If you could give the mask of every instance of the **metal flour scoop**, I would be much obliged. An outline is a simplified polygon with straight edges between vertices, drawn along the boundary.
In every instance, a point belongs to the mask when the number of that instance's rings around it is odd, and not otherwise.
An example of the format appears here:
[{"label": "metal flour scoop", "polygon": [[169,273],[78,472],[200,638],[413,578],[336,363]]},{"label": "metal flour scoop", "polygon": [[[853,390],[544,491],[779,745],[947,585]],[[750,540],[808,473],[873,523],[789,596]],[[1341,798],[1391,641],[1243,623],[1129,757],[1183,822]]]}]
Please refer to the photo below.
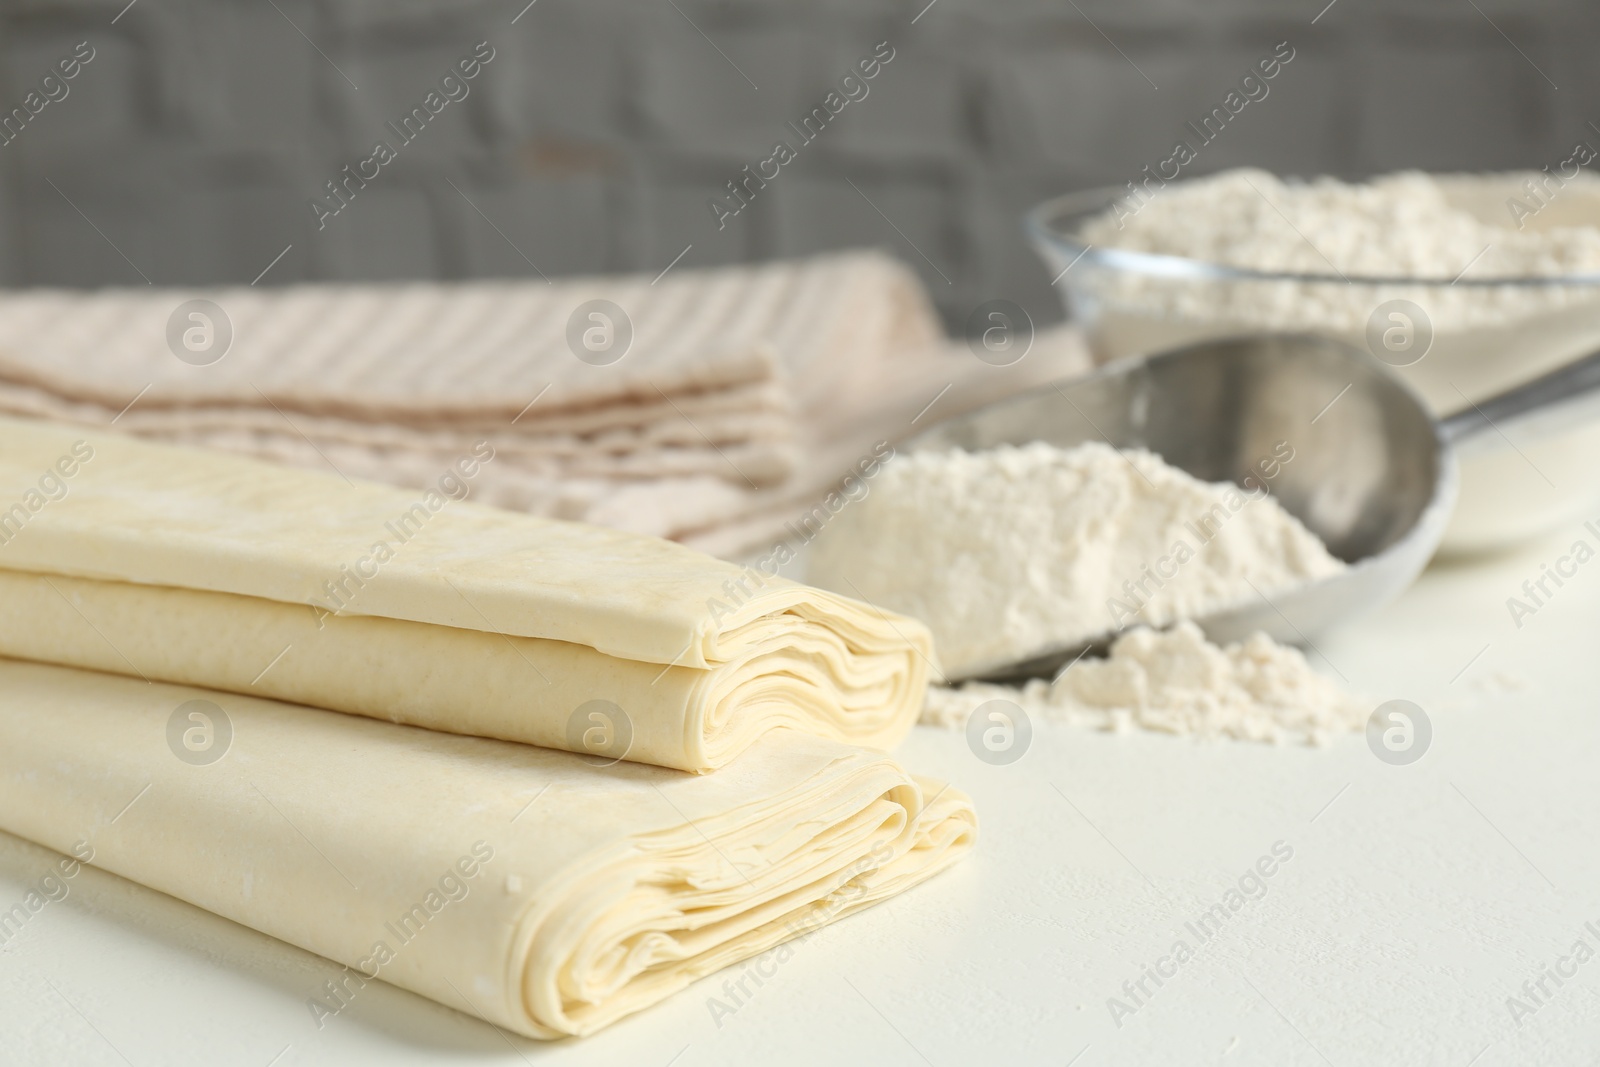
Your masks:
[{"label": "metal flour scoop", "polygon": [[[1260,335],[1205,342],[1109,366],[1082,379],[1045,386],[936,425],[902,444],[907,451],[985,448],[1038,441],[1064,446],[1099,440],[1120,448],[1142,447],[1203,481],[1260,484],[1351,567],[1340,574],[1194,620],[1214,642],[1238,641],[1258,629],[1285,643],[1307,644],[1320,630],[1385,604],[1410,584],[1432,556],[1441,538],[1457,493],[1456,451],[1481,446],[1510,447],[1503,430],[1556,431],[1593,415],[1600,395],[1600,352],[1437,422],[1414,392],[1374,356],[1346,344],[1310,335]],[[1102,646],[1116,635],[1109,631],[1019,663],[991,665],[966,676],[1001,680],[1052,675],[1086,648]],[[1266,480],[1257,466],[1287,444],[1294,456]]]}]

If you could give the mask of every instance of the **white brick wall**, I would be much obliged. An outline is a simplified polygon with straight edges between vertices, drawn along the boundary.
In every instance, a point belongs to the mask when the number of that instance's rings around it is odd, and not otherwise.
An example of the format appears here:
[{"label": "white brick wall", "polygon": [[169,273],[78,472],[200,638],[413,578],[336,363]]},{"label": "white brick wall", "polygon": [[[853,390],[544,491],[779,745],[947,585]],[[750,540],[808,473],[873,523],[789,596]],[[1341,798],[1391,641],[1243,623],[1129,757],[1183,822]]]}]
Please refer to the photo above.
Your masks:
[{"label": "white brick wall", "polygon": [[[127,0],[30,1],[0,11],[0,106],[9,110],[75,41],[90,39],[98,54],[61,100],[0,153],[0,283],[139,284],[141,270],[158,284],[250,281],[288,243],[295,246],[263,284],[309,279],[431,277],[548,273],[660,269],[692,242],[685,264],[707,265],[867,243],[891,248],[922,273],[953,324],[981,300],[1005,295],[1047,321],[1060,313],[1017,221],[1027,206],[1054,191],[1124,180],[1168,152],[1183,123],[1213,106],[1255,58],[1287,38],[1298,53],[1270,90],[1202,154],[1197,172],[1248,162],[1291,173],[1364,174],[1408,165],[1453,170],[1557,161],[1600,115],[1600,76],[1590,54],[1600,18],[1593,3],[1431,0],[1340,0],[1312,25],[1325,0],[1078,0],[1083,13],[1051,0],[940,0],[912,25],[927,0],[676,0],[689,19],[659,0],[541,0],[512,24],[525,0],[277,0],[284,14],[253,0],[142,0],[112,25]],[[417,102],[452,62],[484,38],[498,50],[464,103],[452,104],[320,233],[306,202]],[[897,50],[862,101],[853,103],[720,233],[705,203],[744,164],[763,159],[852,63],[885,39]],[[54,181],[105,235],[99,233],[48,184]]]}]

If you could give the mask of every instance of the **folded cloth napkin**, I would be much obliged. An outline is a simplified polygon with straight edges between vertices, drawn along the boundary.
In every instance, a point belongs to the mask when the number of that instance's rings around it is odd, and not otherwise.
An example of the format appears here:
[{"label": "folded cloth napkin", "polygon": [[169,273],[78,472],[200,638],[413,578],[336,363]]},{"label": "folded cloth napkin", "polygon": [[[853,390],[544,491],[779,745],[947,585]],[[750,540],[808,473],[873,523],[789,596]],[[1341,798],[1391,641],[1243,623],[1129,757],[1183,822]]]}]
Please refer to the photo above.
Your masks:
[{"label": "folded cloth napkin", "polygon": [[[779,726],[882,749],[897,743],[915,723],[933,662],[932,640],[923,624],[753,568],[743,568],[658,538],[486,508],[450,497],[445,484],[424,494],[197,449],[179,448],[46,422],[0,418],[0,654],[267,696],[434,728],[700,771],[721,766]],[[478,469],[464,464],[451,485],[462,486]]]},{"label": "folded cloth napkin", "polygon": [[305,993],[319,1026],[348,1006],[372,979],[387,981],[534,1038],[590,1033],[663,999],[702,975],[771,950],[938,873],[972,848],[976,819],[965,795],[907,773],[887,757],[801,734],[768,737],[716,775],[694,776],[628,763],[599,767],[578,755],[385,723],[272,701],[0,659],[0,827],[346,965],[339,977]]},{"label": "folded cloth napkin", "polygon": [[[936,342],[938,323],[914,274],[884,254],[857,252],[792,262],[646,276],[380,285],[306,285],[278,289],[21,291],[0,294],[0,412],[106,426],[166,441],[205,445],[422,488],[482,439],[502,458],[476,486],[483,501],[554,517],[580,518],[619,485],[671,482],[694,500],[781,484],[795,470],[795,410],[837,401],[830,386],[853,367]],[[685,520],[646,513],[625,524],[644,532],[670,533]]]}]

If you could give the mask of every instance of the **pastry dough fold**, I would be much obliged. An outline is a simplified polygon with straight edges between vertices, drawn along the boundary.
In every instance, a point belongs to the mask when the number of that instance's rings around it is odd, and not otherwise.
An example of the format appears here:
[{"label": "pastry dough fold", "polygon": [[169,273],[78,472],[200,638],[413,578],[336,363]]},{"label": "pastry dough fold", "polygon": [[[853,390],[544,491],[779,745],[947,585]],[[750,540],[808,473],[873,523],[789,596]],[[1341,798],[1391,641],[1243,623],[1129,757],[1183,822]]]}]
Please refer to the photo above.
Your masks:
[{"label": "pastry dough fold", "polygon": [[[771,728],[788,727],[867,747],[892,747],[914,723],[933,662],[931,637],[918,622],[646,536],[542,519],[235,457],[24,421],[0,419],[0,654],[260,695],[444,730],[583,751],[582,709],[597,699],[621,712],[627,759],[694,771],[721,767]],[[55,500],[38,493],[42,472],[61,471],[64,457],[73,474],[51,476]]]},{"label": "pastry dough fold", "polygon": [[[347,1007],[367,981],[378,977],[531,1037],[587,1034],[662,999],[702,975],[756,955],[926,879],[959,859],[975,841],[975,817],[965,795],[908,774],[887,757],[807,735],[768,736],[716,775],[695,776],[478,738],[455,736],[260,699],[0,658],[0,828],[65,852],[87,840],[98,866],[347,965],[324,986],[306,990],[307,1008],[321,1025]],[[208,764],[180,758],[182,728],[205,726],[223,755]]]}]

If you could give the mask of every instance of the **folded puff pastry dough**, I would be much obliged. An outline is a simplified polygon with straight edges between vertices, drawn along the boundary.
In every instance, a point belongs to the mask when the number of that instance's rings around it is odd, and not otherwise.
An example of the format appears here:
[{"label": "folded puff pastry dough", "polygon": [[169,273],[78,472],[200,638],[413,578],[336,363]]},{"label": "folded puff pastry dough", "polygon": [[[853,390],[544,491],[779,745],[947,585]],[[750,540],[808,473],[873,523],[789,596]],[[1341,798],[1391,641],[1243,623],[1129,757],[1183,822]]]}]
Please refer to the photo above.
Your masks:
[{"label": "folded puff pastry dough", "polygon": [[[912,777],[887,756],[806,735],[768,736],[718,774],[698,776],[480,738],[457,736],[266,700],[0,658],[0,829],[64,852],[91,848],[93,864],[346,965],[325,984],[305,991],[307,1007],[320,1027],[350,1004],[369,980],[382,979],[534,1038],[586,1034],[659,1001],[701,976],[774,947],[935,875],[970,850],[977,830],[969,799],[953,789]],[[201,766],[175,757],[172,722],[188,730],[196,699],[221,759]]]},{"label": "folded puff pastry dough", "polygon": [[[931,637],[916,621],[647,536],[493,510],[434,491],[422,493],[46,423],[0,418],[0,654],[271,697],[449,731],[607,755],[699,772],[722,766],[770,729],[782,726],[876,749],[897,744],[916,719],[933,661]],[[482,457],[467,456],[440,484],[454,492]]]}]

